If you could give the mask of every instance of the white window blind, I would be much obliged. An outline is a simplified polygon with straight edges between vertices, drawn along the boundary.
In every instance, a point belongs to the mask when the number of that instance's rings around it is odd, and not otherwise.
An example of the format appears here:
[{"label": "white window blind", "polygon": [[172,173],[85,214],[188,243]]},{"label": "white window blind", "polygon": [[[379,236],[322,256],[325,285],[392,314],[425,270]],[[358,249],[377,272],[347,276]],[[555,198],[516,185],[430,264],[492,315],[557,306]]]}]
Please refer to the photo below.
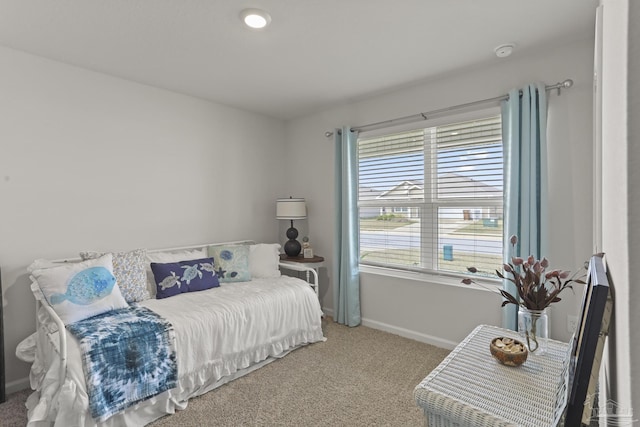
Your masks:
[{"label": "white window blind", "polygon": [[502,262],[503,192],[503,157],[500,114],[479,119],[373,137],[362,137],[358,139],[359,174],[360,263],[403,269],[463,273],[471,265],[490,275]]}]

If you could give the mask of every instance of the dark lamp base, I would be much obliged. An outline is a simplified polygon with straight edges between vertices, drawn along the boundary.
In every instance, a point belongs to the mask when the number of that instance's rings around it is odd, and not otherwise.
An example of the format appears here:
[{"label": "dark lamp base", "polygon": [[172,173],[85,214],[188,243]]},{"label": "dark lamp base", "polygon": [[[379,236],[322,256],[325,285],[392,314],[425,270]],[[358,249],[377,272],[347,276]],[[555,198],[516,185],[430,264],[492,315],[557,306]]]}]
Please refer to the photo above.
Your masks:
[{"label": "dark lamp base", "polygon": [[301,244],[296,240],[295,240],[298,236],[298,230],[293,227],[293,221],[291,221],[291,227],[286,231],[286,235],[289,240],[285,243],[284,248],[285,253],[290,257],[295,257],[299,255],[302,249]]},{"label": "dark lamp base", "polygon": [[301,249],[301,244],[296,240],[291,239],[286,242],[284,246],[284,250],[286,254],[290,257],[296,257],[300,254],[302,247]]}]

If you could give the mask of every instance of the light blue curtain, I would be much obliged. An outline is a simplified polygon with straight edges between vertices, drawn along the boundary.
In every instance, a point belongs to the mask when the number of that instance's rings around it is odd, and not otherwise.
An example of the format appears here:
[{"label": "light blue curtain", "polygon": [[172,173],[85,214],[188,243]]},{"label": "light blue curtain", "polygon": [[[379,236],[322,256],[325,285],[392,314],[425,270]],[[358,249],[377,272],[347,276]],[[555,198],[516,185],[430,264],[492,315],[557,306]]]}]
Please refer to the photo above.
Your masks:
[{"label": "light blue curtain", "polygon": [[349,326],[358,326],[361,322],[359,271],[358,265],[359,243],[358,213],[357,202],[357,176],[358,172],[357,153],[357,133],[351,131],[349,127],[345,127],[341,130],[336,129],[335,134],[335,217],[334,254],[335,258],[333,276],[334,321]]},{"label": "light blue curtain", "polygon": [[[525,256],[533,255],[539,260],[542,254],[546,254],[548,217],[547,146],[546,136],[547,120],[547,99],[544,83],[528,84],[520,91],[516,89],[509,92],[509,97],[502,105],[503,138],[505,150],[505,162],[504,166],[505,182],[504,255],[506,263],[513,255]],[[510,303],[503,310],[503,327],[517,330],[517,307]],[[517,297],[517,290],[511,282],[505,281],[503,288]],[[518,236],[518,244],[514,251],[508,239],[513,235]]]}]

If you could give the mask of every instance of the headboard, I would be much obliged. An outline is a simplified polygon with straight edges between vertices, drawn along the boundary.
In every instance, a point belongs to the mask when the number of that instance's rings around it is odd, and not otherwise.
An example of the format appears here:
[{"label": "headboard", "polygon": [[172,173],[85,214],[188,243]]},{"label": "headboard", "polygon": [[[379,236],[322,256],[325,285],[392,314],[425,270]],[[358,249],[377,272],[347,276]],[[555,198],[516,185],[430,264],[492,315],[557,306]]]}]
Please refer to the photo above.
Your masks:
[{"label": "headboard", "polygon": [[565,421],[565,426],[579,426],[583,424],[589,425],[592,411],[605,339],[608,333],[609,325],[613,308],[613,290],[610,276],[603,253],[591,257],[583,299],[579,326],[573,338],[572,358],[575,364],[572,368],[573,374],[569,384],[569,396]]},{"label": "headboard", "polygon": [[[206,243],[194,245],[177,247],[166,248],[146,249],[147,253],[170,252],[198,249],[205,248],[209,246],[228,245],[246,245],[255,244],[256,242],[252,240],[241,240],[237,241],[224,242],[210,243]],[[83,260],[79,257],[74,257],[72,258],[68,258],[58,259],[50,261],[50,263],[59,263],[78,262]]]}]

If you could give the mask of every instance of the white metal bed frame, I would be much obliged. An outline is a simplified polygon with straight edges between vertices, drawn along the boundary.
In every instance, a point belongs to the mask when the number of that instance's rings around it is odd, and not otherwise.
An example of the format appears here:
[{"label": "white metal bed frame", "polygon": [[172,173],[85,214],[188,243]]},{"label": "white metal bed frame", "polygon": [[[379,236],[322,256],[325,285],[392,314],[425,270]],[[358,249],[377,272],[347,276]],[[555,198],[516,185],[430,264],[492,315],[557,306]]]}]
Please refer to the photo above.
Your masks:
[{"label": "white metal bed frame", "polygon": [[[64,384],[67,372],[67,341],[65,325],[49,304],[45,303],[43,304],[40,299],[36,298],[36,323],[39,328],[46,328],[37,316],[40,311],[40,307],[44,308],[47,313],[57,326],[58,330],[58,353],[60,357],[60,365],[59,388]],[[163,249],[158,249],[148,250],[146,253],[173,252],[205,248],[209,246],[226,245],[255,244],[254,241],[244,240],[246,241],[238,241],[219,243],[211,243]],[[318,273],[314,270],[303,266],[293,266],[290,264],[285,265],[279,262],[278,265],[289,270],[298,271],[307,273],[307,278],[309,273],[313,274],[314,282],[313,287],[317,297],[319,297]],[[81,261],[81,258],[69,258],[51,261],[54,263],[65,263]],[[51,334],[47,329],[43,331],[56,349]]]}]

